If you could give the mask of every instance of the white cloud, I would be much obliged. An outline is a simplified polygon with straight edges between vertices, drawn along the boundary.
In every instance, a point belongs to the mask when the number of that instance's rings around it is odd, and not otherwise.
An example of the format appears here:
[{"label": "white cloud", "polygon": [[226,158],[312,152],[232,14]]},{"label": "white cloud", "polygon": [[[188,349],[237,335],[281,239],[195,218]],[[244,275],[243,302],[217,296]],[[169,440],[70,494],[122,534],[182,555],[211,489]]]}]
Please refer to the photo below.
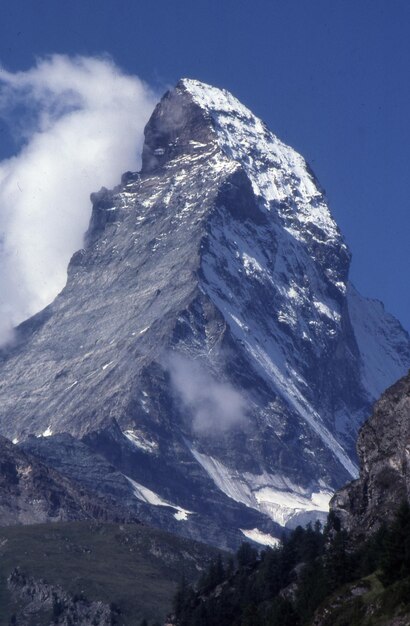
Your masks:
[{"label": "white cloud", "polygon": [[36,66],[25,72],[12,73],[0,68],[0,116],[13,125],[13,132],[18,135],[22,146],[18,154],[0,163],[0,344],[9,340],[11,328],[50,303],[65,284],[67,265],[73,252],[82,247],[91,212],[90,193],[104,186],[111,187],[117,184],[123,171],[139,169],[144,126],[153,110],[156,98],[146,84],[136,77],[124,75],[110,59],[54,55],[38,61]]},{"label": "white cloud", "polygon": [[247,403],[241,394],[229,383],[215,380],[207,370],[200,364],[179,354],[174,353],[167,357],[167,368],[170,374],[172,384],[179,396],[185,409],[192,420],[193,430],[199,434],[218,434],[236,428],[244,428],[248,425],[247,412]]}]

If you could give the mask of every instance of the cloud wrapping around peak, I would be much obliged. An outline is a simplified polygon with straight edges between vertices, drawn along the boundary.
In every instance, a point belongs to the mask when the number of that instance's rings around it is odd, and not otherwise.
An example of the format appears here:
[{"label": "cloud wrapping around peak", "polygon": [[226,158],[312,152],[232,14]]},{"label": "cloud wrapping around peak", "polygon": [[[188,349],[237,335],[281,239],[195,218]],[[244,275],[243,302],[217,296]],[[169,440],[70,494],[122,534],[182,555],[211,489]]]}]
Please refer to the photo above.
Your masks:
[{"label": "cloud wrapping around peak", "polygon": [[194,361],[180,354],[173,353],[168,355],[166,365],[171,379],[171,383],[180,398],[183,407],[192,421],[192,428],[195,433],[209,436],[216,435],[235,429],[246,429],[249,424],[247,413],[249,408],[245,399],[230,383],[216,380],[211,375],[198,361]]},{"label": "cloud wrapping around peak", "polygon": [[12,338],[12,328],[50,303],[65,285],[67,265],[73,253],[83,246],[83,237],[88,225],[91,212],[90,193],[102,187],[115,187],[124,171],[139,169],[144,127],[158,99],[148,86],[137,77],[126,75],[108,58],[53,56],[37,61],[37,65],[27,71],[12,73],[0,68],[0,117],[8,124],[21,147],[16,155],[0,162],[0,345]]}]

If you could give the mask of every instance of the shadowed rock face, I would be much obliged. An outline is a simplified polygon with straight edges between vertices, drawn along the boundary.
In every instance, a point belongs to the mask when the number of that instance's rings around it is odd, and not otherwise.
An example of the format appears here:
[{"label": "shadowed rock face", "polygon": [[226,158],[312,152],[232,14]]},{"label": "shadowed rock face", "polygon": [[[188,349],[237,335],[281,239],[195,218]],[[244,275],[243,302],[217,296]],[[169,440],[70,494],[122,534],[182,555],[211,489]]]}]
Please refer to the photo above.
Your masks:
[{"label": "shadowed rock face", "polygon": [[116,616],[116,611],[111,609],[110,604],[99,601],[91,602],[85,599],[72,597],[59,586],[50,584],[43,580],[37,580],[26,575],[17,568],[12,571],[7,580],[7,586],[15,602],[19,607],[14,617],[16,623],[27,624],[36,619],[40,620],[45,611],[52,613],[56,604],[59,608],[58,615],[53,621],[61,626],[75,622],[78,626],[86,626],[90,624],[97,624],[101,626],[111,626]]},{"label": "shadowed rock face", "polygon": [[0,526],[40,523],[54,521],[86,520],[117,521],[137,521],[137,518],[116,502],[107,498],[100,498],[77,484],[72,482],[54,470],[40,462],[33,456],[24,452],[5,438],[0,437]]},{"label": "shadowed rock face", "polygon": [[[84,248],[71,258],[66,287],[48,308],[18,328],[14,347],[2,355],[0,365],[0,432],[23,443],[29,434],[50,435],[44,459],[55,460],[53,436],[66,431],[112,463],[118,473],[139,484],[134,496],[160,511],[158,501],[171,503],[175,509],[162,509],[161,524],[183,534],[212,541],[221,532],[238,536],[239,528],[276,532],[273,522],[293,525],[325,511],[331,491],[356,474],[354,442],[358,428],[376,396],[410,366],[410,340],[397,321],[386,313],[380,303],[363,299],[348,282],[350,253],[330,213],[323,193],[303,158],[273,135],[264,124],[227,92],[190,80],[183,80],[159,102],[146,128],[142,172],[125,174],[119,187],[92,194],[93,212]],[[63,466],[70,477],[75,471],[77,449]],[[148,504],[140,486],[154,494]]]},{"label": "shadowed rock face", "polygon": [[391,520],[401,503],[410,496],[410,373],[385,392],[376,404],[372,415],[360,430],[357,447],[360,461],[360,478],[337,492],[331,502],[331,508],[340,520],[343,527],[356,535],[367,535],[378,529],[382,523]]}]

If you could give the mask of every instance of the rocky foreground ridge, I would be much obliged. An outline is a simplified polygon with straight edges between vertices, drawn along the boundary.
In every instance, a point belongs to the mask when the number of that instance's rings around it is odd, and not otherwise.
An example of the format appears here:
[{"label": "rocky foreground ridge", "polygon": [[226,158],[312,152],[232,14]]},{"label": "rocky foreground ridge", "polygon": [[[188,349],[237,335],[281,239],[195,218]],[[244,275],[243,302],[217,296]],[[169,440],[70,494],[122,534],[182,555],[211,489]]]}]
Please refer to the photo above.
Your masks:
[{"label": "rocky foreground ridge", "polygon": [[367,537],[373,533],[384,523],[389,523],[402,503],[409,500],[410,490],[410,372],[387,390],[376,404],[371,416],[365,423],[359,432],[357,446],[360,463],[360,477],[337,492],[331,501],[331,509],[340,520],[343,528],[356,537]]}]

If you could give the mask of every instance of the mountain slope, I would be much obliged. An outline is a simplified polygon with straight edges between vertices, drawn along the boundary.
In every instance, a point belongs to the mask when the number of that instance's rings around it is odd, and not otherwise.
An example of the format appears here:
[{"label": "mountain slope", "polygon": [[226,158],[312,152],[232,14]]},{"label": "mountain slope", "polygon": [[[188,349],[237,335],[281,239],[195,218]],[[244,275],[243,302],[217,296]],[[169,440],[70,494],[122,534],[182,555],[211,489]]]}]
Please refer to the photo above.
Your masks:
[{"label": "mountain slope", "polygon": [[[268,521],[293,525],[326,510],[331,490],[357,474],[354,442],[358,428],[380,388],[410,366],[410,340],[406,333],[384,310],[358,295],[348,283],[350,253],[328,209],[323,192],[303,158],[276,138],[265,125],[229,93],[185,78],[159,102],[146,128],[142,172],[125,174],[118,188],[93,194],[93,212],[85,246],[71,258],[66,287],[49,307],[17,328],[15,345],[3,353],[0,367],[1,433],[20,442],[30,433],[47,436],[69,431],[138,485],[135,498],[144,499],[144,489],[190,513],[179,520],[178,532],[216,541],[214,531],[193,529],[203,516],[225,530],[277,534],[277,528]],[[376,336],[385,328],[382,343]]]},{"label": "mountain slope", "polygon": [[[208,546],[186,540],[142,525],[126,524],[103,524],[82,521],[7,528],[0,528],[0,626],[9,626],[14,613],[17,624],[35,624],[41,626],[52,624],[78,624],[83,626],[116,624],[134,626],[144,619],[163,620],[172,607],[172,598],[183,573],[191,581],[197,580],[205,568],[216,555],[216,551]],[[94,607],[100,608],[101,619],[87,618],[87,610]],[[52,611],[57,598],[60,610]]]},{"label": "mountain slope", "polygon": [[71,481],[55,470],[40,462],[33,456],[19,449],[5,438],[0,437],[0,514],[1,526],[20,524],[29,524],[56,521],[85,520],[138,522],[137,518],[121,502],[115,501],[113,497],[106,494],[97,495],[91,491],[86,490],[83,485]]}]

